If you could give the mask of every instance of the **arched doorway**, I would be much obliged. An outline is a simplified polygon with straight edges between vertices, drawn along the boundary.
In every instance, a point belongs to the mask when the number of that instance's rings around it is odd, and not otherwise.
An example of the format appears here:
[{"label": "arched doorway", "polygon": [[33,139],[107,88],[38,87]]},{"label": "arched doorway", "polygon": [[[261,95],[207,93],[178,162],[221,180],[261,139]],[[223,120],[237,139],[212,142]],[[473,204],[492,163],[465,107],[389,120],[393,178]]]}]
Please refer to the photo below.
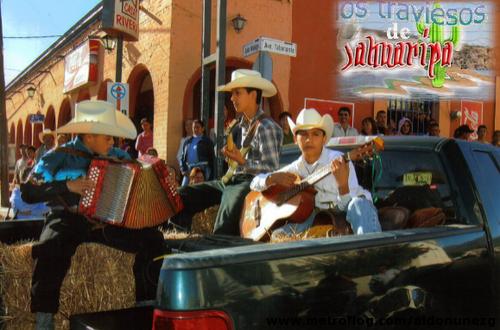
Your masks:
[{"label": "arched doorway", "polygon": [[[41,145],[41,142],[38,137],[39,133],[41,133],[43,130],[43,123],[34,123],[33,126],[33,146],[37,148]],[[36,114],[40,114],[39,110]]]},{"label": "arched doorway", "polygon": [[11,125],[9,133],[9,143],[11,144],[15,144],[16,137],[15,132],[15,124],[13,123],[11,123]]},{"label": "arched doorway", "polygon": [[99,100],[107,101],[107,83],[112,81],[111,79],[107,79],[103,81],[102,81],[100,85],[97,97],[98,101]]},{"label": "arched doorway", "polygon": [[20,118],[17,125],[16,138],[16,158],[20,158],[21,156],[20,152],[19,147],[23,142],[24,135],[23,134],[23,124],[21,119]]},{"label": "arched doorway", "polygon": [[[187,85],[185,91],[183,109],[183,119],[192,118],[200,118],[201,114],[201,68],[199,68],[192,76]],[[278,90],[278,94],[269,99],[263,98],[263,109],[267,114],[277,120],[283,108],[281,98]],[[226,77],[225,81],[230,81],[232,72],[237,69],[252,69],[252,62],[238,58],[226,58]],[[209,123],[209,128],[213,127],[214,123],[215,91],[216,86],[212,83],[215,82],[215,66],[212,66],[210,70],[210,100]],[[229,117],[233,119],[235,112],[234,108],[230,99],[231,95],[229,93],[225,93],[225,104],[229,111]]]},{"label": "arched doorway", "polygon": [[152,123],[154,123],[154,89],[151,75],[147,67],[142,64],[138,64],[132,71],[127,81],[129,85],[130,96],[129,103],[129,115],[140,132],[139,122],[143,118],[147,118]]},{"label": "arched doorway", "polygon": [[55,113],[54,107],[51,104],[48,109],[46,114],[44,122],[44,126],[46,129],[50,129],[53,130],[56,128]]},{"label": "arched doorway", "polygon": [[88,89],[86,88],[81,88],[79,92],[77,98],[76,103],[86,100],[90,100],[90,93]]},{"label": "arched doorway", "polygon": [[58,116],[57,124],[57,128],[62,126],[71,120],[71,107],[70,102],[68,98],[65,98],[62,102],[60,108]]},{"label": "arched doorway", "polygon": [[32,133],[32,125],[30,121],[30,116],[29,114],[26,118],[24,132],[24,144],[31,145],[33,144]]}]

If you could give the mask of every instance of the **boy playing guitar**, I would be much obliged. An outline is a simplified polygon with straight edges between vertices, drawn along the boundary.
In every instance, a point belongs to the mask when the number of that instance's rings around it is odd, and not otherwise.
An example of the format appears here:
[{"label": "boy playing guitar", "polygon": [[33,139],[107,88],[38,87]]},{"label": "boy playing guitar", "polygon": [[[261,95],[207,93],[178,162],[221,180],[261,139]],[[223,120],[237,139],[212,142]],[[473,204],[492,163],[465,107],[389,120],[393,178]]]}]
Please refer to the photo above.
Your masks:
[{"label": "boy playing guitar", "polygon": [[[250,186],[253,191],[264,192],[269,188],[281,187],[286,189],[297,185],[297,176],[301,178],[309,177],[317,170],[321,171],[321,167],[327,166],[331,167],[331,173],[314,183],[314,188],[317,192],[311,206],[314,210],[305,221],[298,223],[288,223],[273,232],[273,236],[280,235],[288,235],[305,231],[311,226],[318,211],[333,208],[346,212],[346,220],[350,225],[354,234],[361,234],[381,231],[376,208],[374,207],[370,193],[359,185],[352,162],[346,162],[340,152],[325,148],[325,144],[329,141],[333,130],[333,120],[330,115],[321,116],[315,109],[304,109],[299,113],[296,124],[289,118],[288,120],[296,141],[301,151],[301,157],[289,165],[275,172],[257,175],[252,181]],[[258,240],[262,239],[262,232],[255,232],[246,236]],[[273,228],[264,228],[265,232]]]}]

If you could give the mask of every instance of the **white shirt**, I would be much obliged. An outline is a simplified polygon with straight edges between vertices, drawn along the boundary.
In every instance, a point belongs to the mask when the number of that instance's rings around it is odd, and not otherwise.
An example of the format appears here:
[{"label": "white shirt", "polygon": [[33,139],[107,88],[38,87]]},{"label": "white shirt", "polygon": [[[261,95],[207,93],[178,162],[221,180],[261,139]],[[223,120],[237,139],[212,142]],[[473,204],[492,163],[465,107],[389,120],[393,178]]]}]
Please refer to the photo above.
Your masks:
[{"label": "white shirt", "polygon": [[355,136],[359,135],[358,131],[354,128],[350,126],[348,126],[347,130],[344,130],[339,122],[334,125],[333,133],[333,137]]},{"label": "white shirt", "polygon": [[[344,195],[340,195],[338,189],[338,185],[335,178],[331,173],[316,183],[314,187],[317,191],[315,198],[315,206],[321,209],[326,209],[331,207],[331,203],[338,206],[339,210],[345,210],[350,200],[355,197],[363,195],[370,200],[372,199],[371,194],[360,186],[357,179],[355,169],[351,161],[349,164],[349,176],[348,181],[349,189],[349,193]],[[308,164],[302,156],[295,161],[275,172],[287,172],[297,174],[302,178],[305,178],[324,165],[329,165],[335,159],[343,155],[343,153],[333,150],[324,147],[320,157],[314,164]],[[263,191],[267,189],[266,180],[271,173],[257,175],[251,182],[250,188],[255,191]]]}]

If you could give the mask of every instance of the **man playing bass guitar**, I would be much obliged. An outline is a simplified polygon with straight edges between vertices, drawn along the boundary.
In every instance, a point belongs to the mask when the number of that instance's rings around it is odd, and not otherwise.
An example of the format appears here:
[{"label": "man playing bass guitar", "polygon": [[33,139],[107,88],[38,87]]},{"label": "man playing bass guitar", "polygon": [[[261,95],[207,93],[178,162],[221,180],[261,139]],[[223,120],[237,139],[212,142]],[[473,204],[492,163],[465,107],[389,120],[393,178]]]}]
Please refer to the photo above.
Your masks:
[{"label": "man playing bass guitar", "polygon": [[342,152],[331,150],[325,147],[333,132],[333,118],[329,115],[322,116],[314,109],[303,109],[299,114],[295,124],[289,117],[288,120],[296,141],[301,151],[301,155],[297,160],[281,169],[271,173],[258,175],[251,181],[251,190],[262,192],[275,185],[286,187],[291,187],[297,184],[297,175],[301,178],[309,177],[316,171],[330,167],[331,173],[315,183],[314,187],[317,192],[314,198],[314,210],[310,216],[302,222],[287,223],[273,232],[273,237],[280,235],[289,235],[293,233],[300,233],[308,229],[313,223],[316,213],[321,210],[334,208],[338,211],[346,212],[346,219],[355,234],[361,234],[381,231],[376,208],[374,207],[370,193],[359,185],[352,161],[345,162]]},{"label": "man playing bass guitar", "polygon": [[262,97],[270,97],[276,94],[276,87],[269,81],[261,77],[260,73],[254,70],[238,69],[232,73],[231,82],[218,88],[219,91],[231,92],[231,100],[237,112],[242,113],[241,120],[236,128],[241,130],[242,149],[247,149],[247,153],[243,154],[236,148],[224,147],[222,151],[225,157],[235,164],[230,175],[226,175],[223,180],[216,180],[183,187],[178,190],[185,206],[182,212],[169,220],[172,224],[188,229],[191,225],[192,215],[209,207],[220,203],[214,227],[214,234],[239,235],[238,223],[245,196],[250,190],[250,182],[256,174],[277,170],[279,163],[279,156],[283,135],[282,131],[278,124],[270,118],[265,116],[259,105]]}]

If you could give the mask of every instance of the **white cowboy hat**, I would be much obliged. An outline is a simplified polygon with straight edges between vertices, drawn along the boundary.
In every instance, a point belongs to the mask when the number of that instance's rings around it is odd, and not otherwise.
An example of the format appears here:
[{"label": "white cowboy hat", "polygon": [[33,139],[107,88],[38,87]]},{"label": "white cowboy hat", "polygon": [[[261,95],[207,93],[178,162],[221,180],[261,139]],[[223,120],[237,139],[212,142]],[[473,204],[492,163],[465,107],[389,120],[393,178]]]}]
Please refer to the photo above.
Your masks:
[{"label": "white cowboy hat", "polygon": [[134,124],[127,116],[116,110],[113,104],[103,101],[83,101],[76,104],[75,111],[75,115],[73,119],[65,125],[58,129],[58,133],[94,134],[100,134],[131,139],[135,139],[137,135],[137,131]]},{"label": "white cowboy hat", "polygon": [[334,122],[330,114],[328,114],[321,116],[317,110],[312,108],[310,109],[302,109],[299,114],[295,123],[293,121],[290,117],[287,118],[290,128],[295,136],[297,131],[304,130],[309,130],[315,128],[323,130],[328,141],[331,137],[333,132]]},{"label": "white cowboy hat", "polygon": [[276,94],[277,92],[276,88],[273,83],[266,79],[261,76],[260,72],[253,70],[243,69],[239,69],[232,72],[231,77],[231,82],[225,85],[219,86],[217,89],[218,91],[229,92],[236,88],[242,88],[246,87],[259,89],[262,90],[262,97],[270,97]]},{"label": "white cowboy hat", "polygon": [[38,137],[41,143],[42,142],[43,144],[43,140],[44,136],[48,135],[52,135],[54,138],[55,140],[56,136],[56,132],[52,130],[47,128],[48,129],[45,129],[41,132],[39,133]]}]

